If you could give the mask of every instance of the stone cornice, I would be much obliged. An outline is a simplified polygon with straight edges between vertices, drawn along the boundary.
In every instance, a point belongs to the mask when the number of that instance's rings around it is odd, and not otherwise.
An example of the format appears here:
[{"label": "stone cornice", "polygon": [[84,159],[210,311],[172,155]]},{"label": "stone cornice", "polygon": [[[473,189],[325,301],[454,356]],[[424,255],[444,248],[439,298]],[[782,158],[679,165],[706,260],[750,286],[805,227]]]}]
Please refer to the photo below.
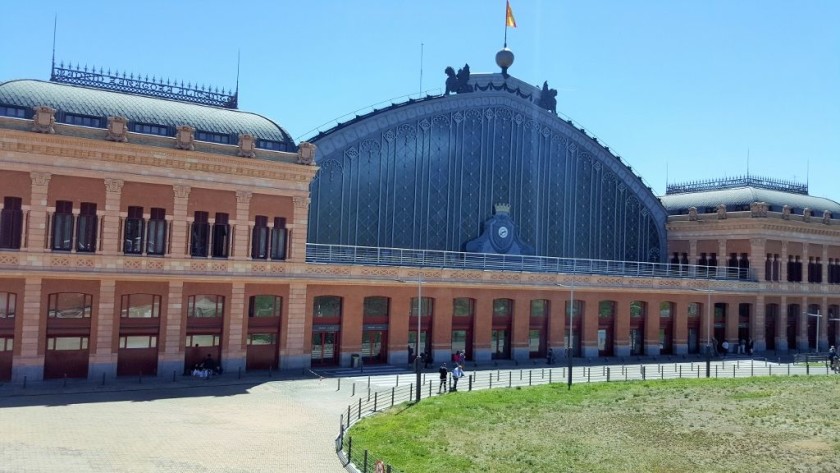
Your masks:
[{"label": "stone cornice", "polygon": [[[4,162],[14,163],[14,154],[18,153],[26,155],[37,154],[50,159],[44,164],[52,164],[56,157],[75,161],[69,166],[78,169],[98,170],[110,164],[121,166],[139,166],[143,168],[142,174],[172,176],[172,171],[193,177],[198,173],[205,173],[217,177],[226,175],[234,178],[261,179],[299,183],[307,186],[318,170],[318,166],[305,166],[289,163],[219,155],[202,152],[159,148],[129,143],[116,143],[103,140],[99,141],[69,136],[37,134],[23,131],[0,129],[0,151]],[[19,163],[31,170],[33,164],[30,160],[22,159]],[[292,156],[296,159],[296,154],[283,153]]]}]

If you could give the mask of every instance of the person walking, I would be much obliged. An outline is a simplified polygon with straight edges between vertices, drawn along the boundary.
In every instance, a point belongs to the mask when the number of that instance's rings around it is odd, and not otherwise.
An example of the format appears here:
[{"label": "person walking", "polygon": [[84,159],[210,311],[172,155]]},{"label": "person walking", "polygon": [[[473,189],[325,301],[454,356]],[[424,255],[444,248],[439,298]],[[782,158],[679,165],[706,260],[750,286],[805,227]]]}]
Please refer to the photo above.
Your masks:
[{"label": "person walking", "polygon": [[457,391],[458,380],[464,376],[464,372],[461,365],[456,365],[452,371],[452,391]]},{"label": "person walking", "polygon": [[439,389],[438,393],[445,392],[447,383],[448,370],[445,362],[440,366],[439,370],[440,382]]},{"label": "person walking", "polygon": [[727,358],[726,357],[728,354],[730,346],[729,342],[725,339],[722,344],[722,348],[723,358]]},{"label": "person walking", "polygon": [[553,349],[549,348],[546,355],[546,361],[547,365],[551,365],[553,362]]}]

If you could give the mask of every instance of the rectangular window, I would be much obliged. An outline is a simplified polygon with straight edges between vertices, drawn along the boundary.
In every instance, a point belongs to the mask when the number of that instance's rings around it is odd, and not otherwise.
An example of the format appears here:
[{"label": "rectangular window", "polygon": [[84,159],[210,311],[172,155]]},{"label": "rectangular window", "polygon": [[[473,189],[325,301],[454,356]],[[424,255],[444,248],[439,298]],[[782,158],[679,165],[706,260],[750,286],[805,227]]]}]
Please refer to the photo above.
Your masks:
[{"label": "rectangular window", "polygon": [[196,131],[195,135],[195,139],[199,141],[203,141],[224,144],[230,144],[230,136],[228,135],[217,133],[201,131]]},{"label": "rectangular window", "polygon": [[258,140],[256,146],[257,148],[278,151],[282,151],[286,150],[286,145],[282,142],[267,140]]},{"label": "rectangular window", "polygon": [[88,337],[51,337],[47,339],[47,349],[53,351],[63,351],[84,350],[88,350]]},{"label": "rectangular window", "polygon": [[216,213],[215,218],[215,222],[213,226],[212,257],[217,258],[227,258],[229,251],[230,226],[228,223],[228,213]]},{"label": "rectangular window", "polygon": [[276,335],[272,333],[255,333],[248,335],[247,344],[250,345],[272,345],[276,344]]},{"label": "rectangular window", "polygon": [[188,317],[205,318],[209,318],[222,317],[224,310],[224,297],[219,295],[196,295],[188,297]]},{"label": "rectangular window", "polygon": [[17,118],[25,118],[25,110],[24,108],[8,106],[0,106],[0,116],[3,116]]},{"label": "rectangular window", "polygon": [[82,202],[80,206],[80,213],[77,219],[76,248],[76,252],[96,252],[97,228],[96,203]]},{"label": "rectangular window", "polygon": [[209,216],[208,212],[196,211],[194,214],[194,221],[191,227],[191,256],[196,257],[207,257],[209,253],[209,239],[210,233]]},{"label": "rectangular window", "polygon": [[87,318],[91,317],[92,305],[92,295],[81,293],[71,293],[57,293],[49,294],[48,301],[48,317],[53,318]]},{"label": "rectangular window", "polygon": [[274,227],[271,234],[271,260],[286,260],[286,244],[287,238],[286,219],[282,217],[276,217],[274,220]]},{"label": "rectangular window", "polygon": [[540,344],[541,334],[539,330],[529,330],[529,352],[536,353],[540,351]]},{"label": "rectangular window", "polygon": [[278,296],[268,295],[258,295],[250,297],[249,308],[249,317],[279,317],[280,315],[282,303],[282,298]]},{"label": "rectangular window", "polygon": [[5,318],[12,318],[15,316],[16,304],[16,293],[0,292],[0,319]]},{"label": "rectangular window", "polygon": [[0,211],[0,249],[20,249],[21,243],[23,216],[22,207],[22,199],[18,197],[12,197],[8,196],[4,198],[2,211]]},{"label": "rectangular window", "polygon": [[269,254],[269,229],[267,225],[268,221],[268,217],[259,215],[255,217],[255,222],[252,234],[251,251],[251,257],[254,259],[267,259]]},{"label": "rectangular window", "polygon": [[201,334],[199,335],[188,335],[185,342],[187,347],[208,347],[219,346],[220,342],[220,335],[207,335]]},{"label": "rectangular window", "polygon": [[124,224],[124,248],[123,250],[125,254],[142,254],[143,250],[143,240],[145,225],[145,221],[143,217],[143,208],[135,206],[128,206],[128,214]]},{"label": "rectangular window", "polygon": [[73,205],[71,201],[57,201],[55,213],[53,216],[52,229],[53,235],[51,249],[59,251],[70,251],[72,248],[72,240],[74,224],[72,209]]},{"label": "rectangular window", "polygon": [[120,349],[138,349],[157,348],[157,336],[120,336]]},{"label": "rectangular window", "polygon": [[92,116],[75,114],[65,113],[64,116],[64,122],[71,125],[85,126],[88,127],[103,128],[101,118]]},{"label": "rectangular window", "polygon": [[139,123],[134,123],[131,127],[133,132],[137,133],[148,134],[163,136],[170,136],[168,129],[168,127],[160,125],[145,124]]},{"label": "rectangular window", "polygon": [[0,338],[0,352],[7,351],[13,351],[14,347],[14,339],[12,338]]},{"label": "rectangular window", "polygon": [[149,255],[164,255],[166,250],[167,224],[165,217],[165,209],[159,208],[151,208],[146,241],[146,253]]},{"label": "rectangular window", "polygon": [[121,297],[121,317],[128,318],[157,318],[160,316],[161,296],[150,294],[128,294]]}]

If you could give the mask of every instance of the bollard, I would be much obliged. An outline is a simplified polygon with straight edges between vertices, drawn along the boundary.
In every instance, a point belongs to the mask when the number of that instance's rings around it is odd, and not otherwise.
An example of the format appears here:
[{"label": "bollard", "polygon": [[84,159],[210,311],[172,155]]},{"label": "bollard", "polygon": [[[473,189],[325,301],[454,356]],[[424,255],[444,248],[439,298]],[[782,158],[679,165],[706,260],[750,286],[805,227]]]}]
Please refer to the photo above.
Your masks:
[{"label": "bollard", "polygon": [[530,387],[532,384],[532,373],[529,369],[529,383],[528,383]]},{"label": "bollard", "polygon": [[587,368],[587,383],[590,383],[591,381],[591,368]]},{"label": "bollard", "polygon": [[500,379],[500,370],[497,370],[496,381],[498,382]]},{"label": "bollard", "polygon": [[512,385],[512,374],[513,373],[509,372],[509,387],[508,385],[509,389]]},{"label": "bollard", "polygon": [[473,376],[471,375],[469,375],[468,380],[468,391],[470,391],[472,390]]},{"label": "bollard", "polygon": [[805,358],[806,368],[806,375],[808,375],[810,374],[810,370],[809,355],[806,354]]},{"label": "bollard", "polygon": [[367,383],[368,391],[370,391],[371,379],[370,375],[369,377],[368,375]]},{"label": "bollard", "polygon": [[610,380],[610,369],[608,366],[606,369],[606,381],[609,382]]},{"label": "bollard", "polygon": [[523,378],[523,371],[521,370],[519,371],[520,377],[520,382]]},{"label": "bollard", "polygon": [[736,376],[736,366],[733,366],[733,380]]},{"label": "bollard", "polygon": [[679,379],[682,379],[682,368],[680,365],[679,370]]},{"label": "bollard", "polygon": [[353,383],[352,386],[352,390],[351,397],[355,396],[355,383]]},{"label": "bollard", "polygon": [[396,377],[396,386],[399,386],[399,373]]},{"label": "bollard", "polygon": [[641,366],[640,369],[642,380],[645,381],[646,379],[646,373],[645,366]]},{"label": "bollard", "polygon": [[788,364],[787,365],[787,375],[790,376],[790,366],[792,365]]},{"label": "bollard", "polygon": [[368,470],[368,449],[364,450],[363,470],[361,471],[366,472],[368,471]]},{"label": "bollard", "polygon": [[545,368],[541,369],[541,378],[544,379],[545,377],[545,369],[543,369]]},{"label": "bollard", "polygon": [[432,380],[429,380],[429,397],[432,397],[432,391],[433,385]]},{"label": "bollard", "polygon": [[715,377],[717,380],[718,376],[718,368],[720,367],[716,366],[715,369]]},{"label": "bollard", "polygon": [[374,404],[373,411],[375,412],[377,411],[378,399],[378,393],[374,393]]},{"label": "bollard", "polygon": [[410,389],[409,400],[413,399],[414,397],[414,383],[411,383],[410,385]]},{"label": "bollard", "polygon": [[352,406],[348,405],[347,412],[347,428],[351,427],[350,426],[351,416],[351,407]]},{"label": "bollard", "polygon": [[395,389],[396,388],[392,387],[391,398],[391,407],[395,406],[394,405],[395,395]]},{"label": "bollard", "polygon": [[341,377],[337,378],[338,383],[337,384],[337,391],[340,391],[341,389]]},{"label": "bollard", "polygon": [[492,385],[493,379],[492,373],[490,373],[489,380],[489,385],[488,389],[492,389]]},{"label": "bollard", "polygon": [[348,440],[348,450],[347,454],[348,466],[351,462],[352,454],[352,437],[349,437]]},{"label": "bollard", "polygon": [[358,404],[358,410],[357,419],[358,421],[361,417],[362,405],[362,400],[360,396]]},{"label": "bollard", "polygon": [[553,383],[552,382],[552,371],[550,368],[549,373],[549,384]]}]

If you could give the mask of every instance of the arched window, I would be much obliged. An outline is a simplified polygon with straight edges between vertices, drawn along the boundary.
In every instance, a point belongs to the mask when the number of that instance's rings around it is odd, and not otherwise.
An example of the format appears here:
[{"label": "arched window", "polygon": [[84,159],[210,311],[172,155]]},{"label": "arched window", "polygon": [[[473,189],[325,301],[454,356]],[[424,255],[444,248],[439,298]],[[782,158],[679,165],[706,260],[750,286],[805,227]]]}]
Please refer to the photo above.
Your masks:
[{"label": "arched window", "polygon": [[318,318],[340,318],[342,310],[342,298],[338,296],[318,296],[314,298],[313,309],[313,317]]},{"label": "arched window", "polygon": [[372,296],[364,298],[363,313],[364,319],[377,319],[375,320],[387,319],[389,315],[389,310],[390,300],[388,297],[380,296]]},{"label": "arched window", "polygon": [[663,318],[670,318],[672,315],[672,308],[673,306],[671,302],[664,301],[666,302],[660,302],[660,317]]},{"label": "arched window", "polygon": [[474,316],[475,300],[471,298],[454,298],[453,301],[453,316],[458,317],[469,317]]},{"label": "arched window", "polygon": [[224,296],[218,295],[193,295],[188,297],[188,317],[205,318],[211,318],[222,317],[224,312]]},{"label": "arched window", "polygon": [[[433,299],[429,297],[422,297],[420,301],[421,316],[424,317],[431,316],[433,312]],[[410,314],[411,317],[416,317],[418,313],[418,300],[415,296],[411,299]]]},{"label": "arched window", "polygon": [[542,299],[531,300],[530,315],[532,317],[545,317],[548,313],[548,300]]},{"label": "arched window", "polygon": [[249,304],[249,308],[248,317],[281,317],[282,297],[271,295],[256,295],[250,297]]},{"label": "arched window", "polygon": [[90,318],[92,309],[92,295],[81,293],[53,293],[48,296],[48,317],[53,318]]},{"label": "arched window", "polygon": [[493,299],[493,317],[508,317],[512,315],[513,305],[513,301],[510,299],[501,298],[499,299]]},{"label": "arched window", "polygon": [[158,318],[160,314],[161,296],[150,294],[128,294],[121,297],[121,317],[126,318]]},{"label": "arched window", "polygon": [[646,303],[639,301],[632,301],[630,304],[630,318],[640,318],[646,316]]},{"label": "arched window", "polygon": [[615,301],[604,300],[606,301],[599,301],[599,318],[607,319],[615,317],[616,305]]}]

